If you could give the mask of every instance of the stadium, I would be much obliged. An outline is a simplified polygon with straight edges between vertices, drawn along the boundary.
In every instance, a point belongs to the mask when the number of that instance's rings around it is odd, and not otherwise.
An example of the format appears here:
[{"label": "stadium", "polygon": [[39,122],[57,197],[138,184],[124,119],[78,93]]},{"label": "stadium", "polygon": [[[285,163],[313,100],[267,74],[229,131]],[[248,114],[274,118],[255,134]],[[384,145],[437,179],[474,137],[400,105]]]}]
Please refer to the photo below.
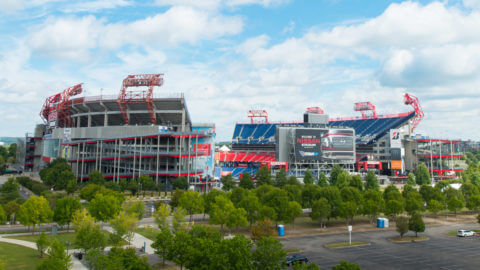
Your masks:
[{"label": "stadium", "polygon": [[79,180],[87,180],[90,172],[94,170],[100,170],[107,179],[118,181],[122,178],[136,178],[143,175],[151,176],[158,183],[166,182],[181,176],[186,177],[192,185],[199,185],[213,175],[215,127],[212,123],[193,123],[183,94],[167,95],[154,95],[154,88],[163,86],[163,74],[143,74],[139,75],[130,75],[124,79],[118,96],[91,96],[77,97],[83,92],[82,84],[78,84],[47,98],[39,113],[45,124],[36,125],[34,134],[27,134],[26,142],[25,171],[39,171],[51,160],[60,157],[66,158]]},{"label": "stadium", "polygon": [[[323,173],[329,174],[333,165],[337,164],[350,171],[360,172],[370,170],[402,180],[408,172],[414,171],[420,162],[424,162],[432,173],[432,177],[440,178],[449,176],[453,173],[462,170],[458,161],[462,156],[462,140],[450,140],[432,139],[414,133],[424,116],[419,100],[413,95],[405,94],[403,103],[412,107],[411,111],[382,115],[377,113],[375,106],[370,102],[360,102],[354,104],[354,111],[360,112],[361,116],[329,118],[320,107],[307,108],[302,121],[268,122],[268,112],[264,110],[252,110],[248,112],[250,123],[236,123],[231,143],[231,149],[224,151],[219,151],[216,155],[216,160],[221,169],[216,171],[217,177],[230,174],[236,178],[247,172],[253,176],[261,166],[267,166],[274,171],[284,167],[291,174],[301,178],[308,168],[316,175]],[[294,141],[299,139],[297,130],[320,127],[316,133],[322,140],[318,149],[318,154],[308,162],[301,160],[295,154],[296,149]],[[346,152],[350,153],[351,157],[345,157]],[[338,155],[343,158],[331,158]],[[354,139],[348,138],[353,135]]]}]

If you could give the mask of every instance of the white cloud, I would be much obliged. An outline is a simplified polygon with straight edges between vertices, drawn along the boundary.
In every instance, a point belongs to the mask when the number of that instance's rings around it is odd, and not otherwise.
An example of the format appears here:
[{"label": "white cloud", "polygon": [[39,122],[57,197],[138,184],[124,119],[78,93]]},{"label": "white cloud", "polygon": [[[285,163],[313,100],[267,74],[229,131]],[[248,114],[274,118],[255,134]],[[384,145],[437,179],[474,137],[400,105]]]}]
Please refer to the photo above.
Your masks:
[{"label": "white cloud", "polygon": [[269,7],[281,5],[290,2],[290,0],[156,0],[154,4],[161,6],[188,6],[197,8],[210,9],[217,9],[223,7],[235,7],[249,5],[260,5],[265,7]]},{"label": "white cloud", "polygon": [[91,1],[83,1],[66,6],[63,11],[68,13],[87,12],[97,12],[106,9],[112,9],[120,7],[130,6],[134,4],[132,1],[126,0],[95,0]]},{"label": "white cloud", "polygon": [[89,57],[89,50],[97,47],[99,37],[102,26],[102,22],[97,20],[94,16],[90,15],[82,18],[69,18],[51,19],[47,20],[41,28],[35,29],[29,38],[29,43],[33,50],[44,56],[72,59],[83,60],[87,61]]},{"label": "white cloud", "polygon": [[242,29],[243,25],[241,18],[232,16],[227,17],[217,13],[212,13],[187,7],[172,7],[165,12],[143,19],[127,23],[108,23],[91,15],[80,17],[71,17],[55,19],[48,19],[41,27],[35,28],[29,38],[29,43],[34,50],[45,56],[81,60],[89,60],[89,51],[96,48],[117,49],[127,44],[155,47],[165,47],[174,46],[182,43],[195,44],[202,40],[208,40],[239,33]]}]

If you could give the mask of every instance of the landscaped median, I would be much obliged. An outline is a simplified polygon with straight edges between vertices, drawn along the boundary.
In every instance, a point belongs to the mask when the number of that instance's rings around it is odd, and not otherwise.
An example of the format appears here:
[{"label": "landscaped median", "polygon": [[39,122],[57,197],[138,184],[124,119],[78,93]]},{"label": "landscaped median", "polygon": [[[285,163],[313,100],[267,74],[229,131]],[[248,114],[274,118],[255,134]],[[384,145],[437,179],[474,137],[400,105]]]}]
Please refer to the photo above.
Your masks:
[{"label": "landscaped median", "polygon": [[363,246],[367,246],[371,244],[370,242],[358,241],[352,241],[351,243],[347,242],[340,242],[325,244],[325,247],[330,249],[334,249],[345,248]]},{"label": "landscaped median", "polygon": [[412,236],[405,236],[403,237],[397,237],[389,238],[388,240],[392,242],[404,243],[411,242],[418,242],[425,241],[429,240],[429,237],[425,236],[416,236],[418,237]]}]

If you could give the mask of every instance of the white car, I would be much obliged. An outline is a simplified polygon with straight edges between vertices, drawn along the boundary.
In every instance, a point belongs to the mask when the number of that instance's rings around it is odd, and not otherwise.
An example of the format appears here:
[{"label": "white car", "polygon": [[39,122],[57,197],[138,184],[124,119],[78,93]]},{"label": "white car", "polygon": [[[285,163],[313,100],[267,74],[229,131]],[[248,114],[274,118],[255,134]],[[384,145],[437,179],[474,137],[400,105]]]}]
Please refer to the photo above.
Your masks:
[{"label": "white car", "polygon": [[458,229],[457,236],[462,237],[474,236],[475,234],[475,232],[470,230],[459,230]]}]

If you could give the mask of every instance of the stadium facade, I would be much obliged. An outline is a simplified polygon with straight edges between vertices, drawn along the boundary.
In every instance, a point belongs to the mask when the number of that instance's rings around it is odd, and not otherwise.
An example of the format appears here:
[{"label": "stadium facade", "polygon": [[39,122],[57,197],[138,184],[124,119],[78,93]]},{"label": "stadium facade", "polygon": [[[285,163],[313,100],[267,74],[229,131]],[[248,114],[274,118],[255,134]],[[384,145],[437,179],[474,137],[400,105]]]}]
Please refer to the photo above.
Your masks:
[{"label": "stadium facade", "polygon": [[[348,117],[328,118],[319,107],[307,108],[303,121],[295,121],[274,123],[268,122],[268,113],[263,110],[249,111],[248,115],[251,119],[250,123],[236,123],[232,138],[231,151],[225,151],[217,153],[217,163],[222,166],[221,175],[231,174],[235,177],[239,177],[246,172],[254,175],[259,168],[264,165],[274,169],[285,168],[292,174],[302,177],[307,168],[317,175],[322,172],[328,174],[333,164],[338,164],[349,170],[363,171],[373,169],[380,173],[393,176],[402,175],[414,171],[420,162],[426,163],[433,175],[443,176],[446,172],[453,172],[462,170],[458,160],[462,155],[459,148],[460,140],[434,140],[413,133],[423,118],[424,114],[417,98],[405,93],[404,104],[413,106],[413,111],[383,115],[377,114],[375,107],[371,102],[354,103],[354,110],[360,112],[362,116]],[[320,115],[325,119],[323,128],[318,129],[317,134],[323,140],[319,149],[321,154],[310,160],[310,166],[303,162],[298,162],[294,142],[298,137],[295,132],[311,125],[309,119]],[[350,137],[353,138],[352,149],[348,148]],[[352,158],[344,158],[346,153],[353,154]],[[337,154],[339,159],[331,158]]]},{"label": "stadium facade", "polygon": [[87,180],[90,172],[94,170],[100,170],[107,179],[117,181],[121,178],[137,178],[143,175],[151,176],[158,184],[184,175],[191,184],[200,184],[207,179],[213,177],[215,134],[215,125],[210,123],[193,124],[183,94],[166,95],[162,97],[154,96],[153,89],[163,84],[163,74],[145,74],[143,75],[131,75],[124,79],[119,96],[105,96],[73,97],[82,93],[82,84],[76,85],[48,98],[41,110],[40,115],[45,123],[37,126],[33,135],[27,135],[25,167],[25,171],[37,171],[44,167],[47,162],[59,157],[66,158],[79,180]]}]

